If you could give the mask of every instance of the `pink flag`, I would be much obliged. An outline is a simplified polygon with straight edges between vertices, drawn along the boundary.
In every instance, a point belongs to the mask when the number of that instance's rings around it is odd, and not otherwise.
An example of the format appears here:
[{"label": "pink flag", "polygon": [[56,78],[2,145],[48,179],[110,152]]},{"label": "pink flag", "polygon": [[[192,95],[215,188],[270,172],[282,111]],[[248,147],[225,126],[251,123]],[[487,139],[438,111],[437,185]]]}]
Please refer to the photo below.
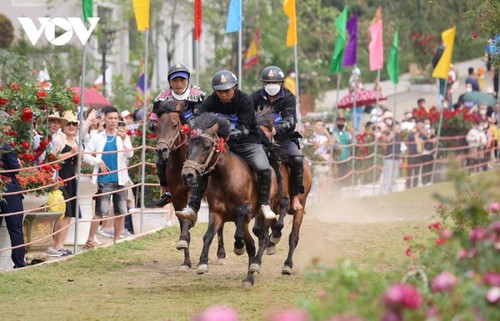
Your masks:
[{"label": "pink flag", "polygon": [[369,46],[369,56],[370,70],[372,71],[382,69],[384,64],[383,36],[383,21],[379,20],[378,22],[369,27],[369,31],[371,36],[371,40]]}]

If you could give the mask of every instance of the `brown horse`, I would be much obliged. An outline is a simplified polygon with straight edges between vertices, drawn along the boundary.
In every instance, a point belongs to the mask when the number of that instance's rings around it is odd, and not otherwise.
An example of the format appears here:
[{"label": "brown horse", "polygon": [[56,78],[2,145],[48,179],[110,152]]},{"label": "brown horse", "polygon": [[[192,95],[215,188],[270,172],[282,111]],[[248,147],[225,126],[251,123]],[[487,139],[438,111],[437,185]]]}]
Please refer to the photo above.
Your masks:
[{"label": "brown horse", "polygon": [[[186,161],[187,144],[189,137],[189,130],[187,126],[182,125],[182,116],[185,106],[184,102],[163,101],[160,105],[158,113],[157,132],[157,151],[160,156],[164,158],[167,162],[165,174],[173,199],[173,205],[175,210],[183,209],[187,203],[190,191],[190,187],[183,184],[181,174],[182,169],[185,159]],[[178,242],[176,246],[177,250],[184,250],[184,260],[180,269],[190,269],[192,265],[190,257],[189,246],[191,239],[189,230],[193,225],[189,220],[179,220],[181,234]],[[223,231],[222,228],[218,234],[218,244],[217,255],[219,262],[223,264],[226,256],[223,240]]]},{"label": "brown horse", "polygon": [[[304,193],[296,195],[300,202],[302,208],[289,208],[291,197],[290,193],[291,189],[289,176],[290,176],[289,170],[286,164],[286,155],[283,154],[278,146],[274,144],[271,139],[269,146],[271,158],[270,161],[276,172],[279,172],[278,178],[278,192],[280,199],[281,208],[278,220],[273,223],[271,228],[272,230],[270,241],[266,252],[270,255],[276,253],[275,245],[279,243],[282,235],[286,213],[293,214],[293,223],[288,242],[289,244],[289,249],[287,257],[282,268],[282,275],[291,275],[293,266],[293,254],[298,244],[301,225],[304,217],[307,198],[312,186],[312,174],[309,162],[304,158],[304,174],[303,179]],[[272,109],[268,108],[256,112],[257,122],[268,138],[274,124],[274,115]],[[256,220],[256,229],[260,228],[258,224],[259,220]],[[258,271],[259,266],[255,266],[255,271]]]},{"label": "brown horse", "polygon": [[[256,176],[246,162],[241,158],[227,149],[224,138],[229,136],[229,123],[225,120],[220,120],[214,115],[210,113],[204,113],[195,118],[188,146],[188,155],[182,173],[183,181],[189,185],[197,184],[200,176],[210,173],[208,185],[205,193],[209,207],[209,221],[207,230],[203,238],[203,248],[197,268],[198,274],[202,274],[208,271],[208,251],[215,233],[219,231],[225,222],[235,222],[236,227],[234,248],[235,254],[242,255],[246,246],[248,256],[248,272],[246,277],[242,282],[243,286],[254,285],[254,274],[250,267],[255,257],[256,249],[254,241],[249,230],[250,220],[255,217],[262,217],[260,208],[257,204],[257,195]],[[273,173],[271,192],[271,206],[274,210],[278,205],[275,200],[277,191],[276,178]],[[259,238],[259,250],[261,246],[265,249],[269,240],[267,233],[260,233]],[[268,231],[270,220],[264,220],[262,231]]]}]

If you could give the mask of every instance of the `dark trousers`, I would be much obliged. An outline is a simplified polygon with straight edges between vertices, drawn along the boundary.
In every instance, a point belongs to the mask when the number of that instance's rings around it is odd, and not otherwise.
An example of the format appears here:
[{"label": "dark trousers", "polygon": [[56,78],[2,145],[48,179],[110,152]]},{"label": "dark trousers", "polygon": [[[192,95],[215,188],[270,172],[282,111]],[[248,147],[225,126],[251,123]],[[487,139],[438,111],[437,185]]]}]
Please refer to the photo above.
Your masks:
[{"label": "dark trousers", "polygon": [[422,166],[422,184],[426,184],[431,182],[432,178],[433,161],[434,159],[433,155],[422,155],[421,157],[423,165]]},{"label": "dark trousers", "polygon": [[[23,213],[5,217],[7,229],[9,233],[11,244],[12,247],[24,244],[23,227]],[[0,202],[0,213],[5,214],[16,212],[23,211],[23,206],[21,193],[17,195],[10,195],[4,196],[5,201]],[[25,257],[26,252],[25,247],[20,247],[12,250],[11,257],[14,264],[14,268],[18,268],[26,266]],[[0,217],[0,225],[4,217]],[[6,192],[12,192],[8,187]]]},{"label": "dark trousers", "polygon": [[420,171],[420,167],[422,156],[423,155],[415,154],[411,154],[408,156],[407,167],[407,171],[406,188],[408,188],[417,187],[418,183],[418,179]]}]

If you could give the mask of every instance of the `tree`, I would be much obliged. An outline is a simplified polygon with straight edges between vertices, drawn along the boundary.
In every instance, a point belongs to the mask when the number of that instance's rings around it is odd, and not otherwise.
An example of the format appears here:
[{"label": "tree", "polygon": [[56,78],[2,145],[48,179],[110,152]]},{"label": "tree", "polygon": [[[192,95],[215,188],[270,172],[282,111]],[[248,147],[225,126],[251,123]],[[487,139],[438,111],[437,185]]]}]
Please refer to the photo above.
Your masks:
[{"label": "tree", "polygon": [[14,29],[12,24],[9,18],[4,15],[0,13],[0,48],[9,48],[12,43],[14,39]]}]

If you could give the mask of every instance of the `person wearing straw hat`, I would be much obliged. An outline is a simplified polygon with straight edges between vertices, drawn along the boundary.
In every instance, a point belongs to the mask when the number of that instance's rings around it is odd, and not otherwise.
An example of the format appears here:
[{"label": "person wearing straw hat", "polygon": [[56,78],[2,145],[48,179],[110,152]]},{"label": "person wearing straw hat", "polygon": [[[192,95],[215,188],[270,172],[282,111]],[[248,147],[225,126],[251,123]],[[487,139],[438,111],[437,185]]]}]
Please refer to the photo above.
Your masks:
[{"label": "person wearing straw hat", "polygon": [[395,123],[393,117],[393,112],[387,111],[383,113],[381,125],[382,133],[379,139],[381,143],[385,144],[385,149],[383,163],[383,175],[381,185],[381,193],[384,194],[391,192],[393,192],[396,185],[396,181],[399,176],[399,168],[401,160],[401,137],[399,133],[400,125]]},{"label": "person wearing straw hat", "polygon": [[64,187],[60,187],[66,203],[64,216],[56,222],[54,230],[55,233],[53,243],[46,251],[49,256],[64,256],[73,254],[71,250],[64,248],[64,242],[69,230],[69,226],[71,222],[71,218],[76,217],[77,210],[76,207],[76,195],[77,189],[76,172],[77,160],[79,148],[75,139],[78,130],[79,122],[75,113],[71,111],[66,111],[61,119],[63,124],[62,129],[64,136],[59,136],[54,139],[55,149],[58,159],[63,160],[61,168],[58,172],[59,177],[65,181]]}]

